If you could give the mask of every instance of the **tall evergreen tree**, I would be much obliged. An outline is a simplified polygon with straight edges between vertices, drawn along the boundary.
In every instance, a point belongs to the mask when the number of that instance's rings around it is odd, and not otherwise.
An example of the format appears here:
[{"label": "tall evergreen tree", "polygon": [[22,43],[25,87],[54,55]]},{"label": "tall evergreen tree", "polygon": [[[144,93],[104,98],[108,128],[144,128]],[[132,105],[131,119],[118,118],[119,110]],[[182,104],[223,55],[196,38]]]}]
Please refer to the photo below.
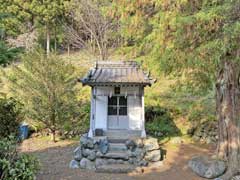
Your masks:
[{"label": "tall evergreen tree", "polygon": [[158,16],[154,20],[157,27],[148,37],[151,41],[148,42],[154,43],[152,50],[152,54],[159,63],[164,71],[184,71],[190,74],[192,78],[200,84],[205,84],[207,88],[212,87],[211,84],[215,82],[216,90],[216,97],[217,117],[219,124],[219,139],[217,151],[218,157],[228,161],[228,170],[222,179],[228,179],[233,175],[240,171],[240,118],[240,82],[240,49],[238,45],[240,41],[239,37],[240,31],[240,0],[228,1],[221,0],[213,1],[207,0],[205,1],[179,1],[170,4],[165,1],[159,5],[160,10]]},{"label": "tall evergreen tree", "polygon": [[[189,79],[195,87],[198,86],[201,90],[213,88],[213,84],[215,84],[216,96],[217,117],[219,124],[219,139],[217,151],[218,157],[225,159],[228,163],[228,170],[222,179],[228,179],[234,174],[240,171],[240,99],[240,50],[239,46],[240,22],[240,0],[235,0],[231,1],[225,0],[179,1],[153,0],[151,2],[154,8],[152,16],[148,18],[141,28],[135,28],[136,34],[140,33],[145,28],[144,24],[150,26],[149,31],[145,31],[137,43],[133,44],[142,52],[138,55],[145,55],[156,64],[158,64],[159,71],[181,73],[187,73]],[[132,1],[128,3],[131,10],[129,15],[124,16],[128,9],[122,9],[121,17],[125,17],[126,21],[134,17],[138,17],[138,21],[132,22],[141,22],[145,17],[137,14],[140,4],[147,1]],[[126,32],[131,32],[133,26],[127,27]],[[121,7],[123,1],[115,1]]]}]

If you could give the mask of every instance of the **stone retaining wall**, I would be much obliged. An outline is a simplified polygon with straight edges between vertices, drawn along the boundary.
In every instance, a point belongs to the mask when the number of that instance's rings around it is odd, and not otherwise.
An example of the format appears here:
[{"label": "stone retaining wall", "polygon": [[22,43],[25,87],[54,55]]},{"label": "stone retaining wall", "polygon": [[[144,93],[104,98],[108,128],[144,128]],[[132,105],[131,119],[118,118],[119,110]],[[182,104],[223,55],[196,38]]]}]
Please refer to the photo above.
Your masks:
[{"label": "stone retaining wall", "polygon": [[193,140],[203,142],[208,144],[212,143],[216,143],[218,139],[217,128],[218,130],[217,121],[208,121],[206,122],[205,122],[188,130],[188,134],[192,136]]}]

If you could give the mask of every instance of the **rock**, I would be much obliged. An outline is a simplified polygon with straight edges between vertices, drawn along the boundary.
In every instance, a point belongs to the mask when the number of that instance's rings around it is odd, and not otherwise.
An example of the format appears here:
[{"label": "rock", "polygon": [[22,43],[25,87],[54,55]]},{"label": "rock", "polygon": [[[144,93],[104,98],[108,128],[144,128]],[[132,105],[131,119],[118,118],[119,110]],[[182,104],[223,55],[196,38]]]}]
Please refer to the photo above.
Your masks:
[{"label": "rock", "polygon": [[80,145],[85,148],[93,149],[94,147],[94,142],[92,138],[87,137],[86,133],[85,135],[81,136],[80,141]]},{"label": "rock", "polygon": [[134,158],[129,158],[128,163],[130,164],[134,164],[135,160],[134,162]]},{"label": "rock", "polygon": [[74,169],[79,168],[79,162],[75,160],[72,160],[69,165],[69,169],[70,168]]},{"label": "rock", "polygon": [[196,174],[202,177],[212,179],[210,178],[215,178],[220,176],[224,173],[226,169],[226,163],[225,165],[224,161],[218,160],[210,160],[205,156],[198,156],[193,158],[189,161],[188,165]]},{"label": "rock", "polygon": [[99,152],[97,152],[96,156],[101,158],[116,159],[128,160],[129,158],[129,154],[125,152],[109,152],[105,154],[103,154]]},{"label": "rock", "polygon": [[209,138],[206,138],[206,142],[207,144],[211,144],[213,142],[211,138],[207,137]]},{"label": "rock", "polygon": [[129,150],[133,151],[137,146],[137,144],[133,141],[135,140],[127,140],[125,144]]},{"label": "rock", "polygon": [[137,165],[140,166],[148,166],[148,162],[146,160],[142,160],[138,162]]},{"label": "rock", "polygon": [[104,140],[100,140],[99,145],[99,149],[102,154],[106,154],[107,153],[109,148],[109,144],[107,139],[102,139]]},{"label": "rock", "polygon": [[124,160],[118,159],[120,160],[116,160],[116,163],[119,164],[124,164]]},{"label": "rock", "polygon": [[149,151],[159,149],[159,147],[158,140],[155,138],[150,137],[143,140],[145,141],[142,143],[144,143],[144,147],[146,151]]},{"label": "rock", "polygon": [[86,157],[90,154],[92,150],[83,148],[82,150],[82,154],[85,158]]},{"label": "rock", "polygon": [[144,146],[143,139],[139,138],[134,140],[135,143],[138,148],[143,148]]},{"label": "rock", "polygon": [[130,164],[138,165],[138,163],[142,160],[135,159],[137,158],[132,158],[132,163]]},{"label": "rock", "polygon": [[94,150],[98,151],[99,149],[99,144],[98,143],[94,143]]},{"label": "rock", "polygon": [[85,169],[94,170],[95,168],[95,163],[85,158],[82,158],[81,162],[80,160],[80,168]]},{"label": "rock", "polygon": [[107,159],[106,162],[107,160],[107,164],[124,164],[125,161],[121,159]]},{"label": "rock", "polygon": [[141,160],[144,158],[145,154],[145,150],[141,148],[136,148],[135,151],[134,150],[131,154],[131,156],[136,157],[136,159]]},{"label": "rock", "polygon": [[105,173],[128,173],[132,172],[137,171],[137,170],[136,166],[132,165],[120,164],[116,164],[112,165],[103,165],[96,168],[96,172]]},{"label": "rock", "polygon": [[159,131],[155,131],[154,134],[154,136],[160,137],[164,135],[163,133]]},{"label": "rock", "polygon": [[194,133],[196,129],[196,127],[191,127],[191,128],[187,130],[187,134],[192,136]]},{"label": "rock", "polygon": [[162,132],[157,132],[157,136],[160,137],[164,135]]},{"label": "rock", "polygon": [[107,162],[109,164],[116,164],[117,160],[113,159],[108,159]]},{"label": "rock", "polygon": [[80,144],[85,144],[85,142],[86,142],[88,137],[87,133],[85,134],[83,134],[80,138]]},{"label": "rock", "polygon": [[96,153],[97,152],[93,151],[87,156],[87,159],[92,160],[92,161],[96,159]]},{"label": "rock", "polygon": [[145,156],[145,160],[152,162],[155,162],[160,160],[161,158],[161,151],[159,150],[155,150],[147,152]]},{"label": "rock", "polygon": [[88,159],[91,160],[95,160],[96,158],[96,153],[94,149],[93,150],[91,149],[82,149],[82,155]]},{"label": "rock", "polygon": [[107,161],[107,160],[101,158],[97,158],[95,161],[95,166],[98,167],[99,166],[108,164]]},{"label": "rock", "polygon": [[81,146],[78,146],[74,151],[74,160],[79,161],[82,159],[82,153]]},{"label": "rock", "polygon": [[96,154],[97,157],[101,157],[105,155],[103,154],[102,153],[98,151]]},{"label": "rock", "polygon": [[[233,180],[240,180],[240,175],[235,175],[230,179]],[[221,179],[220,178],[220,180],[221,180]]]},{"label": "rock", "polygon": [[200,137],[195,135],[194,135],[192,139],[195,141],[199,141],[200,139]]}]

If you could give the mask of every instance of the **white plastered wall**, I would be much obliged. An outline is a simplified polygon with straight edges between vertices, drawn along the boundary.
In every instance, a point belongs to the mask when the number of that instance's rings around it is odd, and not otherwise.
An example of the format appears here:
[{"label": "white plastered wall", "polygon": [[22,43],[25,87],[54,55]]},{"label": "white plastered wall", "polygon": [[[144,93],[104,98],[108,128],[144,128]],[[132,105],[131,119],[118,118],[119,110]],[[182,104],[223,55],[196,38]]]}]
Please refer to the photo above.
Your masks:
[{"label": "white plastered wall", "polygon": [[108,106],[107,108],[108,94],[112,91],[112,87],[95,87],[96,89],[95,93],[96,93],[95,99],[96,103],[95,114],[95,120],[94,129],[98,129],[97,128],[106,130],[107,128],[107,112]]},{"label": "white plastered wall", "polygon": [[142,110],[141,95],[141,91],[139,87],[126,87],[127,93],[131,95],[129,96],[128,97],[128,111],[129,125],[129,129],[132,130],[141,130],[143,121],[142,117]]},{"label": "white plastered wall", "polygon": [[[142,102],[141,91],[139,87],[135,86],[131,87],[132,86],[128,87],[121,87],[121,94],[123,95],[127,95],[128,101],[128,114],[129,126],[129,130],[141,130],[143,127],[143,119]],[[95,129],[99,128],[105,130],[107,130],[107,118],[108,120],[107,112],[108,106],[107,108],[108,100],[108,96],[110,95],[114,95],[114,87],[95,87],[95,103],[94,114],[94,118],[93,123],[94,121],[93,129]]]}]

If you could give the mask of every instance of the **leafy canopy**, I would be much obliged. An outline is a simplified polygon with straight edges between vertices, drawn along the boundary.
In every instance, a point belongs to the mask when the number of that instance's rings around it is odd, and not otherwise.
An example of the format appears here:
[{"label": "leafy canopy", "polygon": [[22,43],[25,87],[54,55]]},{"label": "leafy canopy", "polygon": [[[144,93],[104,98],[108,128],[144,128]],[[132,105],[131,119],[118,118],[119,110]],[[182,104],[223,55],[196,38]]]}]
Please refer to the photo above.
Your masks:
[{"label": "leafy canopy", "polygon": [[31,26],[37,27],[42,25],[46,25],[49,26],[57,23],[58,19],[62,17],[69,7],[70,0],[46,0],[42,1],[36,0],[14,0],[8,1],[4,0],[0,0],[0,9],[2,13],[9,14],[10,16],[9,18],[5,18],[3,23],[5,28],[8,35],[17,35],[22,33],[25,31],[29,31],[29,28],[33,28]]},{"label": "leafy canopy", "polygon": [[117,9],[114,11],[117,17],[120,17],[123,34],[125,38],[125,47],[129,47],[129,42],[131,42],[135,53],[135,57],[144,57],[146,65],[153,64],[151,68],[158,72],[175,73],[178,75],[183,73],[187,75],[187,82],[191,84],[200,90],[212,88],[216,78],[217,70],[221,68],[222,60],[226,59],[235,61],[239,61],[239,40],[240,24],[239,20],[240,14],[240,4],[239,0],[227,1],[229,0],[219,0],[213,1],[209,0],[193,1],[180,0],[176,1],[158,0],[152,0],[150,1],[115,1]]}]

